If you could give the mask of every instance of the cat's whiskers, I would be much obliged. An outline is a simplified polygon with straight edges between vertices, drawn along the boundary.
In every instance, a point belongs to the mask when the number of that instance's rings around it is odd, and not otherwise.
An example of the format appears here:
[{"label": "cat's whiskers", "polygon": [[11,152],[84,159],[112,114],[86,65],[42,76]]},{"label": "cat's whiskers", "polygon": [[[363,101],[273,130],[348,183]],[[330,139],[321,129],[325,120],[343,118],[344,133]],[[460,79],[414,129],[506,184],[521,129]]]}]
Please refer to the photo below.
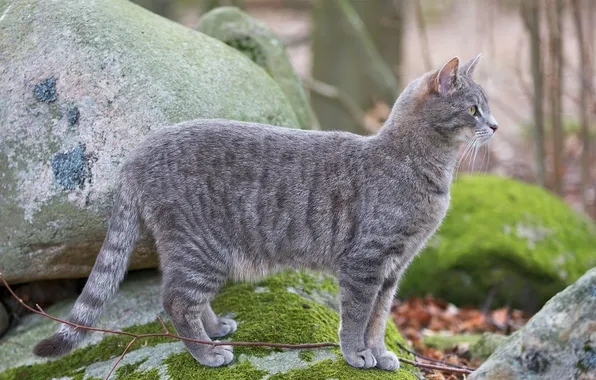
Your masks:
[{"label": "cat's whiskers", "polygon": [[478,139],[475,140],[472,159],[472,167],[470,172],[472,173],[474,172],[475,162],[476,158],[478,154],[478,151],[480,144],[478,144]]},{"label": "cat's whiskers", "polygon": [[468,162],[468,173],[470,169],[470,161],[469,161],[472,156],[474,151],[474,147],[476,146],[477,141],[477,137],[475,136],[472,140],[470,145],[467,151],[462,160],[462,161],[467,160]]},{"label": "cat's whiskers", "polygon": [[459,169],[463,160],[464,157],[471,143],[472,139],[470,139],[466,144],[456,163],[455,168],[455,179],[457,180]]},{"label": "cat's whiskers", "polygon": [[457,163],[455,173],[455,177],[457,180],[458,175],[461,165],[465,159],[468,154],[472,150],[470,149],[474,144],[477,136],[473,136],[468,142],[466,146]]},{"label": "cat's whiskers", "polygon": [[[471,171],[474,172],[475,160],[477,155],[480,150],[485,145],[487,145],[485,149],[485,153],[483,155],[483,159],[480,167],[480,171],[486,172],[488,169],[488,161],[490,158],[490,143],[492,139],[492,134],[485,132],[477,132],[474,137],[474,147],[473,152],[472,166]],[[483,170],[485,161],[487,162],[486,169]]]},{"label": "cat's whiskers", "polygon": [[490,156],[491,156],[490,152],[490,148],[492,140],[493,139],[489,139],[488,143],[486,147],[486,167],[484,171],[484,173],[485,177],[489,169]]}]

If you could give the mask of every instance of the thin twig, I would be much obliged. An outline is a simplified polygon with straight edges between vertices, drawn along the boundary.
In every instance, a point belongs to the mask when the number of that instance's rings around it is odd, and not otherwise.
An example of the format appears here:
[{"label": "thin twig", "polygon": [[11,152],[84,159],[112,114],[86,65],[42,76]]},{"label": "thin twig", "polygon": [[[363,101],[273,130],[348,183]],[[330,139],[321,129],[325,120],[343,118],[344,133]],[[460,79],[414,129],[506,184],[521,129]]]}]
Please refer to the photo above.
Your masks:
[{"label": "thin twig", "polygon": [[438,365],[422,363],[403,358],[399,358],[399,361],[408,364],[421,368],[432,369],[446,372],[466,374],[471,374],[472,370],[461,368],[447,367]]},{"label": "thin twig", "polygon": [[396,341],[395,343],[403,350],[409,353],[410,354],[422,359],[432,362],[440,364],[449,366],[454,368],[463,369],[471,371],[473,371],[476,369],[470,367],[458,365],[441,360],[432,358],[418,353],[409,349],[400,343],[401,342]]},{"label": "thin twig", "polygon": [[[140,339],[155,337],[166,337],[174,339],[213,346],[213,347],[225,345],[230,346],[255,346],[294,349],[306,349],[330,347],[340,347],[337,343],[328,342],[311,344],[286,344],[263,342],[259,342],[209,341],[184,337],[171,333],[159,315],[157,318],[165,332],[159,333],[136,334],[119,330],[104,329],[80,325],[53,316],[46,313],[40,306],[36,304],[36,309],[31,307],[15,294],[0,271],[0,281],[13,297],[28,310],[35,314],[41,315],[52,320],[80,329],[118,335],[124,335],[132,338],[118,359],[114,364],[105,379],[107,380],[111,375],[135,342]],[[399,361],[424,369],[433,369],[448,372],[470,374],[471,370],[450,367],[446,367],[421,363],[402,358],[398,358]]]},{"label": "thin twig", "polygon": [[121,355],[118,359],[114,364],[109,372],[105,378],[105,380],[108,380],[118,365],[132,346],[137,340],[135,336],[129,343],[126,347]]},{"label": "thin twig", "polygon": [[165,333],[170,333],[170,332],[166,325],[160,316],[158,314],[157,318],[161,325],[164,330]]}]

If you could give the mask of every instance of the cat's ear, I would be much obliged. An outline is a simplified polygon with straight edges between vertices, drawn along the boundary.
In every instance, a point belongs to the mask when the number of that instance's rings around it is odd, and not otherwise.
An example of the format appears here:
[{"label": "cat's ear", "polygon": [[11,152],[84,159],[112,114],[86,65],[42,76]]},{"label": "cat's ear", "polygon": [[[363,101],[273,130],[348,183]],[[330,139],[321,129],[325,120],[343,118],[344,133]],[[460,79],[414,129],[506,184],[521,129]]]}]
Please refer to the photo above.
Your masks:
[{"label": "cat's ear", "polygon": [[460,70],[463,75],[465,75],[470,78],[472,78],[474,71],[479,60],[482,54],[478,54],[462,65]]},{"label": "cat's ear", "polygon": [[431,90],[437,93],[446,93],[452,90],[456,86],[458,78],[459,57],[454,57],[449,61],[439,70],[434,74],[431,78],[430,84]]}]

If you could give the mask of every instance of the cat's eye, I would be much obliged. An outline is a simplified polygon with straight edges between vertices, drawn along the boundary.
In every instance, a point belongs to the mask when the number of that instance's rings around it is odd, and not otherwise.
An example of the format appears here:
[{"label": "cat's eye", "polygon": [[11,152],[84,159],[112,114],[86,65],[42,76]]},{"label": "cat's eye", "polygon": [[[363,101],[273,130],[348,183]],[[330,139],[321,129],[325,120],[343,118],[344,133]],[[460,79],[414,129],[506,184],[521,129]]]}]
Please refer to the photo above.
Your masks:
[{"label": "cat's eye", "polygon": [[478,111],[477,106],[473,106],[468,108],[468,113],[473,116],[476,116]]}]

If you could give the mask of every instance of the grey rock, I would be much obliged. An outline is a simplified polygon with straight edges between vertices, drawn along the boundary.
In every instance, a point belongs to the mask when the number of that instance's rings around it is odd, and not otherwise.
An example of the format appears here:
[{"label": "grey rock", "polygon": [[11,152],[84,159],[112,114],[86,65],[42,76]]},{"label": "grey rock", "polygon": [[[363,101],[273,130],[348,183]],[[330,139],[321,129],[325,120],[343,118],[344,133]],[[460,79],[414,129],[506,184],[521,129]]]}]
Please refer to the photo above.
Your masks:
[{"label": "grey rock", "polygon": [[[399,371],[393,372],[376,369],[361,370],[348,366],[338,348],[320,348],[309,350],[276,350],[235,347],[236,362],[227,367],[210,368],[199,365],[190,355],[179,340],[157,341],[148,337],[141,345],[135,346],[123,358],[111,379],[248,379],[263,380],[276,376],[283,378],[318,379],[322,373],[328,378],[354,379],[365,378],[405,380],[414,380],[418,371],[404,364]],[[338,313],[326,305],[286,289],[318,290],[322,299],[337,297],[336,291],[325,285],[329,278],[308,272],[285,272],[274,275],[255,284],[239,283],[228,284],[213,301],[214,308],[219,314],[233,313],[239,329],[233,334],[220,340],[243,341],[264,341],[296,343],[336,341],[339,321]],[[32,357],[31,348],[42,338],[50,335],[59,326],[56,322],[39,315],[26,315],[16,328],[10,331],[4,338],[7,344],[0,344],[0,379],[21,379],[25,373],[27,380],[68,379],[91,379],[104,378],[118,359],[129,339],[114,341],[116,337],[100,333],[90,333],[79,348],[61,358],[43,359]],[[130,273],[115,298],[108,306],[96,326],[106,329],[127,329],[142,333],[160,333],[162,328],[155,318],[159,315],[168,324],[168,318],[163,312],[160,300],[160,279],[157,271],[148,270]],[[398,351],[394,341],[405,343],[391,320],[388,324],[388,346],[400,356],[412,359],[407,353]],[[61,318],[67,316],[74,300],[67,300],[45,310],[48,314]],[[127,378],[118,371],[127,371]]]},{"label": "grey rock", "polygon": [[596,379],[596,268],[590,270],[575,283],[555,296],[520,330],[507,339],[488,359],[484,364],[469,377],[470,380],[486,379],[490,380],[527,379],[559,380],[584,379]]},{"label": "grey rock", "polygon": [[[59,1],[33,0],[0,0],[0,193],[0,269],[11,284],[43,279],[81,277],[88,274],[105,235],[106,222],[119,165],[128,152],[150,131],[187,120],[201,118],[223,118],[267,123],[285,127],[299,127],[299,122],[287,98],[274,80],[244,55],[215,39],[165,19],[125,0],[81,0]],[[157,262],[149,240],[135,251],[132,268],[155,267]]]},{"label": "grey rock", "polygon": [[508,337],[504,335],[486,332],[482,334],[479,340],[470,347],[470,351],[473,358],[474,357],[485,359],[489,357],[496,349],[508,339]]},{"label": "grey rock", "polygon": [[202,16],[197,27],[199,31],[215,38],[238,50],[264,69],[278,84],[290,102],[298,119],[301,129],[319,129],[319,124],[306,93],[288,58],[284,44],[280,40],[264,23],[248,15],[235,7],[218,7]]}]

